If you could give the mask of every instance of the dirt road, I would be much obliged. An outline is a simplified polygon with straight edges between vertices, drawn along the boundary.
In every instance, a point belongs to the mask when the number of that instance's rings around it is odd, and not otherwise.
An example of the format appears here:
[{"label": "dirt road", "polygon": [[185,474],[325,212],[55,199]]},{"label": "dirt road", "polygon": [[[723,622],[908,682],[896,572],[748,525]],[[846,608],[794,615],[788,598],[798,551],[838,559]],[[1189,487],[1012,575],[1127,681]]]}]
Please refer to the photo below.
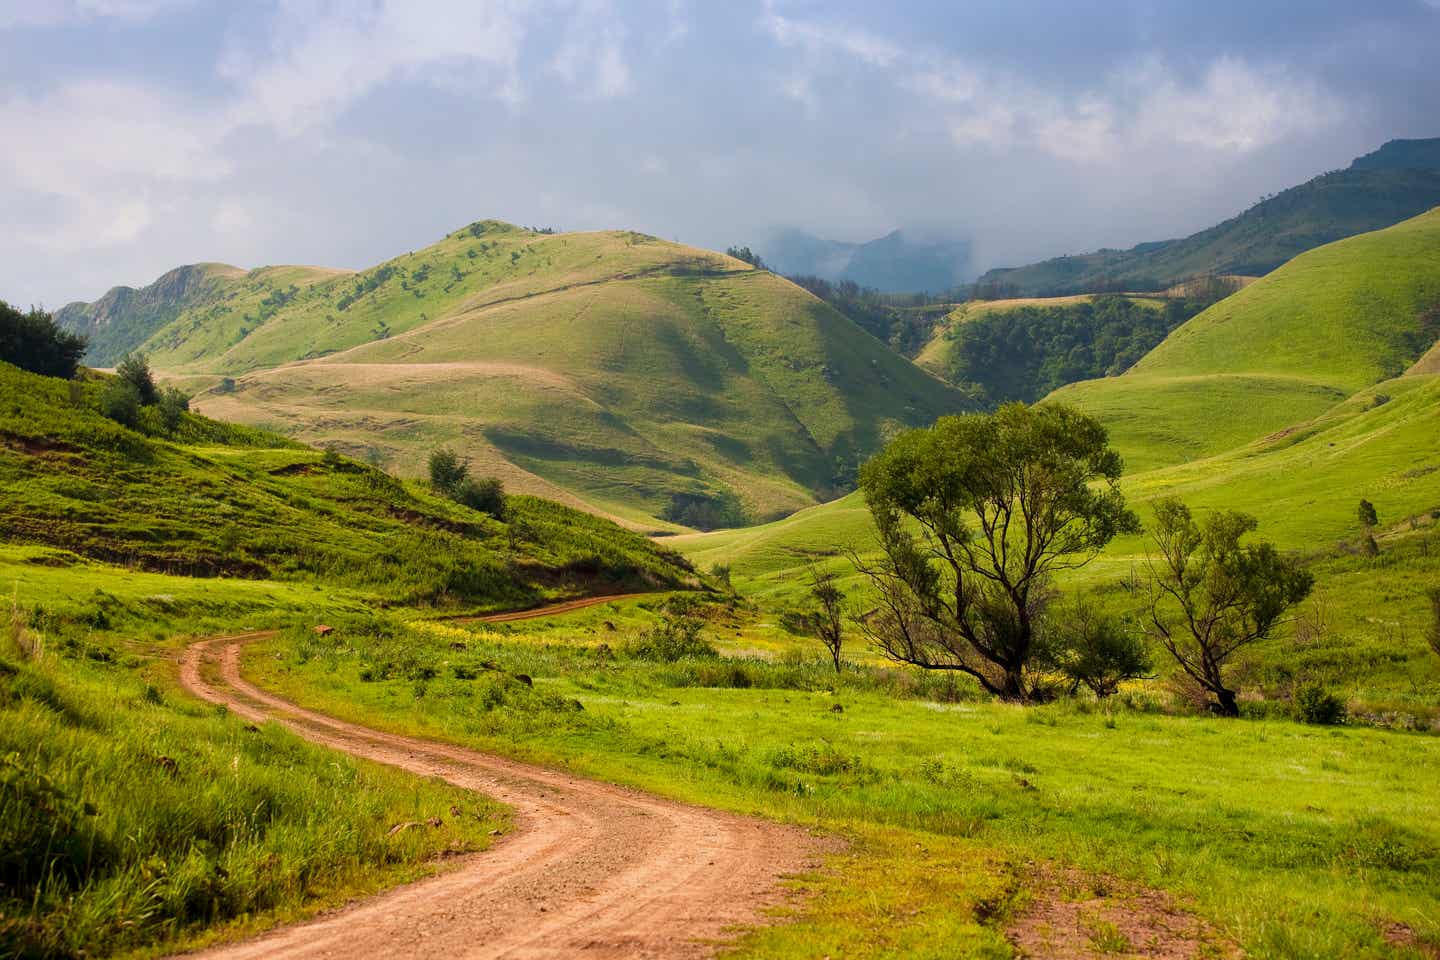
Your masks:
[{"label": "dirt road", "polygon": [[[512,806],[517,829],[488,851],[462,859],[458,867],[301,924],[282,928],[248,941],[190,955],[218,960],[381,957],[385,958],[704,957],[736,926],[764,921],[764,908],[782,899],[781,878],[815,865],[822,843],[796,829],[686,805],[453,746],[381,732],[298,707],[246,682],[239,670],[241,647],[267,633],[205,639],[189,647],[182,662],[181,682],[189,691],[253,721],[278,720],[313,742],[425,776],[437,776]],[[573,603],[524,614],[534,616],[578,608]]]}]

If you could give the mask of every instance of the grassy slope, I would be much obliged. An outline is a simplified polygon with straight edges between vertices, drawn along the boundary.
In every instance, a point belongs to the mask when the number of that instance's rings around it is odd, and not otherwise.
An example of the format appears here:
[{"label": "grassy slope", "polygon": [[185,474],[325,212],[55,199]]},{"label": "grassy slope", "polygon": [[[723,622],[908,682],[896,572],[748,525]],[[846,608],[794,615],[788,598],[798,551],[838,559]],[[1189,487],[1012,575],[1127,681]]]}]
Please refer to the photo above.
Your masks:
[{"label": "grassy slope", "polygon": [[1219,273],[1264,274],[1303,252],[1348,236],[1386,227],[1440,204],[1440,169],[1356,169],[1327,174],[1261,202],[1240,215],[1187,238],[1140,245],[1129,250],[1108,250],[1057,258],[1022,267],[989,271],[979,282],[1012,284],[1021,295],[1042,295],[1099,289],[1153,289],[1200,274]]},{"label": "grassy slope", "polygon": [[513,497],[513,523],[506,525],[352,461],[332,459],[278,437],[189,415],[174,436],[141,434],[104,419],[93,407],[101,384],[92,381],[73,396],[63,381],[36,376],[0,363],[0,522],[6,540],[46,545],[76,555],[160,572],[306,581],[369,591],[379,598],[409,603],[487,605],[530,602],[550,591],[594,580],[675,583],[687,575],[639,538],[594,517],[531,498]]},{"label": "grassy slope", "polygon": [[830,308],[788,281],[724,256],[626,232],[545,235],[487,221],[369,270],[300,287],[259,319],[248,300],[194,306],[153,334],[143,346],[155,364],[193,386],[209,386],[225,375],[239,379],[235,392],[203,394],[196,403],[204,411],[384,460],[404,473],[417,474],[429,449],[446,442],[516,488],[556,496],[650,527],[675,494],[738,494],[755,517],[767,518],[822,500],[891,431],[960,408],[959,395],[900,358]]},{"label": "grassy slope", "polygon": [[1111,427],[1112,439],[1134,469],[1144,469],[1212,455],[1314,418],[1358,391],[1402,372],[1433,344],[1435,333],[1422,333],[1417,315],[1440,300],[1440,209],[1384,230],[1343,240],[1305,254],[1188,321],[1123,376],[1073,384],[1052,393],[1052,398],[1093,412]]},{"label": "grassy slope", "polygon": [[[998,930],[1035,888],[1034,861],[1053,859],[1105,877],[1123,877],[1175,893],[1251,955],[1279,957],[1391,957],[1378,932],[1386,920],[1405,920],[1430,941],[1440,936],[1430,912],[1437,897],[1436,738],[1363,730],[1317,730],[1286,722],[1243,723],[1058,706],[1034,709],[975,702],[941,703],[939,687],[917,688],[914,676],[855,668],[839,679],[792,642],[778,662],[744,658],[651,663],[625,659],[625,640],[647,620],[633,605],[614,605],[570,618],[499,631],[418,626],[403,640],[375,643],[317,641],[298,632],[252,655],[247,669],[288,695],[367,722],[526,756],[695,801],[824,827],[852,838],[856,849],[801,885],[817,895],[790,924],[758,932],[743,942],[739,956],[1009,957]],[[560,719],[478,707],[484,692],[441,676],[420,691],[408,677],[440,661],[526,672],[541,690],[580,699],[587,709]],[[712,637],[725,637],[735,623],[712,620]]]}]

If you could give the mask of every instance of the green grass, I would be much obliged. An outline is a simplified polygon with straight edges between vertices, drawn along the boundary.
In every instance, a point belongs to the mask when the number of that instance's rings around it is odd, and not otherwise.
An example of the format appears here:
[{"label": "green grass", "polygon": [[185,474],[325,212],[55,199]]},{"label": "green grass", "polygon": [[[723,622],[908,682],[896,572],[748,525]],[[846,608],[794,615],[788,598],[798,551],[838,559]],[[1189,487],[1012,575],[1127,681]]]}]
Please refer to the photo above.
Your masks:
[{"label": "green grass", "polygon": [[0,517],[6,539],[57,548],[53,563],[69,563],[68,555],[172,574],[300,581],[365,592],[377,600],[439,606],[525,605],[545,596],[604,585],[679,583],[690,575],[643,539],[587,514],[529,497],[511,497],[509,522],[502,523],[344,457],[330,457],[271,434],[188,415],[175,433],[133,431],[103,418],[94,407],[100,383],[70,385],[0,364]]},{"label": "green grass", "polygon": [[[50,605],[6,614],[7,632],[0,649],[0,953],[8,957],[105,956],[135,950],[150,955],[241,934],[433,872],[441,854],[484,849],[508,820],[501,809],[475,794],[314,748],[271,724],[260,729],[182,694],[171,680],[175,646],[137,637],[139,627],[173,627],[190,617],[258,610],[240,599],[205,597],[126,600],[102,592],[76,598],[61,591],[41,594]],[[441,817],[442,827],[389,833],[393,825]],[[123,627],[122,640],[101,626]]]},{"label": "green grass", "polygon": [[[816,896],[784,925],[742,941],[740,956],[1007,956],[999,932],[1035,858],[1155,886],[1179,897],[1251,955],[1282,957],[1392,957],[1378,930],[1387,919],[1407,922],[1431,943],[1440,935],[1433,914],[1440,864],[1440,739],[1357,728],[1313,728],[1281,720],[1237,722],[1161,715],[1142,706],[1099,709],[1079,704],[1026,709],[967,699],[904,673],[853,667],[840,679],[803,654],[658,664],[612,658],[650,615],[619,603],[554,622],[494,630],[418,625],[382,637],[359,630],[323,642],[298,631],[252,653],[247,668],[261,682],[313,705],[372,724],[468,743],[699,802],[833,830],[853,839],[857,847],[799,885]],[[535,691],[510,698],[509,671],[535,677]],[[721,615],[713,633],[726,646],[737,624]],[[577,698],[586,709],[559,712],[545,704]]]},{"label": "green grass", "polygon": [[1093,413],[1111,428],[1112,440],[1133,469],[1146,469],[1208,456],[1311,420],[1355,393],[1403,373],[1440,338],[1434,315],[1425,313],[1440,305],[1440,263],[1432,254],[1440,240],[1439,209],[1384,230],[1336,242],[1304,254],[1185,323],[1123,376],[1068,385],[1049,397]]},{"label": "green grass", "polygon": [[[203,289],[137,347],[180,383],[210,389],[196,400],[199,409],[227,420],[267,427],[313,444],[336,444],[356,457],[377,459],[404,475],[419,474],[430,448],[449,443],[518,490],[565,500],[644,529],[661,530],[674,496],[739,496],[752,519],[769,519],[827,498],[852,479],[855,466],[897,428],[926,422],[965,403],[958,393],[904,360],[818,299],[786,280],[728,257],[628,232],[540,234],[488,220],[369,270],[300,283],[281,268],[253,271]],[[238,381],[227,391],[222,375]]]}]

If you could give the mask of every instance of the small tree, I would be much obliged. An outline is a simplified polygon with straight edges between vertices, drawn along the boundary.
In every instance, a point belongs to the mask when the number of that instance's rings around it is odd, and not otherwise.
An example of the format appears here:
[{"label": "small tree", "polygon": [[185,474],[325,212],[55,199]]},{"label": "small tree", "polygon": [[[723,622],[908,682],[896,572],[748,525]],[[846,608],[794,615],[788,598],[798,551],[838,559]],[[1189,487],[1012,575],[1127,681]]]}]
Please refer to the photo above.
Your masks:
[{"label": "small tree", "polygon": [[138,392],[131,382],[117,377],[107,382],[100,395],[100,408],[103,415],[124,426],[134,429],[139,427],[141,402]]},{"label": "small tree", "polygon": [[842,648],[847,600],[844,593],[836,583],[836,573],[822,570],[812,563],[808,568],[810,583],[809,595],[815,605],[814,610],[805,616],[805,623],[810,632],[824,645],[830,656],[834,668],[838,675],[842,668]]},{"label": "small tree", "polygon": [[133,387],[140,404],[146,406],[155,405],[159,399],[159,393],[146,357],[142,354],[131,353],[126,355],[116,367],[116,376]]},{"label": "small tree", "polygon": [[183,414],[189,410],[189,397],[177,388],[171,387],[165,387],[160,392],[157,407],[165,428],[172,433],[179,428],[183,420]]},{"label": "small tree", "polygon": [[1043,693],[1026,674],[1037,651],[1037,625],[1050,594],[1048,583],[1054,572],[1084,565],[1119,533],[1139,528],[1119,489],[1122,460],[1109,446],[1105,429],[1094,419],[1059,404],[1030,407],[1018,403],[1004,406],[993,414],[942,417],[933,427],[905,432],[862,468],[861,485],[880,539],[882,558],[873,564],[852,553],[852,559],[872,583],[880,609],[862,622],[868,636],[889,658],[926,669],[959,671],[974,677],[984,689],[1008,701],[1031,701]]},{"label": "small tree", "polygon": [[1237,696],[1226,676],[1226,665],[1239,649],[1270,636],[1288,609],[1308,596],[1314,578],[1267,543],[1242,544],[1241,539],[1259,527],[1255,517],[1232,511],[1216,512],[1197,524],[1189,509],[1176,498],[1165,498],[1155,505],[1156,520],[1152,534],[1161,556],[1148,558],[1151,580],[1149,615],[1152,633],[1186,673],[1214,698],[1213,708],[1222,715],[1238,716]]},{"label": "small tree", "polygon": [[1378,516],[1374,505],[1367,499],[1362,498],[1359,502],[1357,510],[1357,519],[1366,532],[1374,529],[1378,524]]},{"label": "small tree", "polygon": [[1050,635],[1051,656],[1056,667],[1070,682],[1072,695],[1083,685],[1101,699],[1114,695],[1123,681],[1148,677],[1154,668],[1142,637],[1082,598],[1077,598],[1075,603],[1050,619],[1046,629]]},{"label": "small tree", "polygon": [[468,476],[468,461],[463,459],[450,447],[440,447],[431,453],[428,464],[430,483],[435,492],[451,497]]}]

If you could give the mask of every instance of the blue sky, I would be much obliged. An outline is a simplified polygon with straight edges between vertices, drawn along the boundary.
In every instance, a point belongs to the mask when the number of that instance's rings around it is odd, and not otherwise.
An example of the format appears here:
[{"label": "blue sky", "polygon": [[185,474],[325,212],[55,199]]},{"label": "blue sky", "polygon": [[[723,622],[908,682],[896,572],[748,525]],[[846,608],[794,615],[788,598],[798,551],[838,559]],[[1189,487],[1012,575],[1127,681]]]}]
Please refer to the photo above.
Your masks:
[{"label": "blue sky", "polygon": [[775,226],[795,225],[834,239],[865,240],[895,228],[971,239],[979,268],[1183,234],[1233,214],[1260,196],[1340,166],[1392,137],[1440,136],[1440,0],[1206,2],[1102,0],[922,3],[486,0],[0,0],[0,246],[0,298],[52,305],[146,282],[176,264],[213,259],[249,266],[288,261],[359,267],[429,243],[447,231],[482,216],[569,229],[628,227],[711,247],[757,242]]}]

